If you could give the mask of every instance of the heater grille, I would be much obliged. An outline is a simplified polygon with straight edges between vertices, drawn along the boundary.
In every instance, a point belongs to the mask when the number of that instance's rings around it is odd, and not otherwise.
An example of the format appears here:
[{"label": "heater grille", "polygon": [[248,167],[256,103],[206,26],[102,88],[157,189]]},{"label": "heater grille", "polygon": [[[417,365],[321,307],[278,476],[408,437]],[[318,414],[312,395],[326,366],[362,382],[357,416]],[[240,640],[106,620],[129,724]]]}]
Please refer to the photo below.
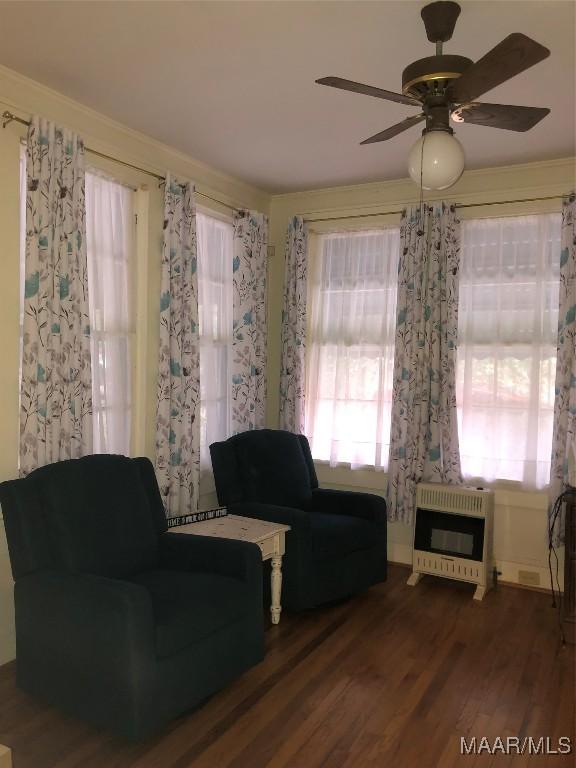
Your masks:
[{"label": "heater grille", "polygon": [[468,515],[478,517],[486,517],[493,509],[493,492],[488,490],[428,483],[420,483],[417,487],[416,507],[450,513]]},{"label": "heater grille", "polygon": [[456,558],[447,558],[429,553],[415,551],[413,560],[414,570],[423,573],[448,577],[475,583],[482,583],[484,574],[482,564]]}]

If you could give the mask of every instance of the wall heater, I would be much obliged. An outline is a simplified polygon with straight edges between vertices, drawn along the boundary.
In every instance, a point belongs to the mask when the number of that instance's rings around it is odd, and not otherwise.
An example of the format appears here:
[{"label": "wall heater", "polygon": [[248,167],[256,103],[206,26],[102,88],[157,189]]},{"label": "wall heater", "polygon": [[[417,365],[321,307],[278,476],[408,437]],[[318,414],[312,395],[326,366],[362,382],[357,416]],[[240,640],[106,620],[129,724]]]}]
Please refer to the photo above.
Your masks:
[{"label": "wall heater", "polygon": [[415,586],[423,574],[439,576],[477,584],[473,599],[482,600],[486,591],[493,585],[492,539],[494,504],[494,492],[489,490],[431,483],[419,483],[417,487],[413,547],[413,571],[408,580],[408,585]]}]

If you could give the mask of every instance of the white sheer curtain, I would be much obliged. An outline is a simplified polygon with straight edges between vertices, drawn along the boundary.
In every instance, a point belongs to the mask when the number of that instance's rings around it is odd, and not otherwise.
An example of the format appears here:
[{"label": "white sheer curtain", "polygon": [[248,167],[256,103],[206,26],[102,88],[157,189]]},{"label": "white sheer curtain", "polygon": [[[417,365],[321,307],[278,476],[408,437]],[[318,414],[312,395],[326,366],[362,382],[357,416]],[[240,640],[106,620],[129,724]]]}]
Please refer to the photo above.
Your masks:
[{"label": "white sheer curtain", "polygon": [[332,465],[344,463],[353,467],[370,466],[386,469],[389,449],[394,354],[395,318],[399,241],[399,228],[332,234],[319,236],[310,279],[310,339],[306,415],[306,431],[314,459],[330,461]]},{"label": "white sheer curtain", "polygon": [[214,486],[209,448],[211,443],[225,439],[231,435],[231,386],[233,257],[232,253],[233,231],[232,224],[198,212],[197,217],[198,287],[199,296],[201,413],[201,444],[200,455],[201,477],[201,495],[212,493]]},{"label": "white sheer curtain", "polygon": [[96,174],[86,172],[86,223],[92,358],[93,427],[94,453],[130,454],[130,442],[132,401],[132,340],[134,331],[132,286],[135,282],[132,267],[132,258],[134,228],[133,191],[125,186]]},{"label": "white sheer curtain", "polygon": [[464,477],[488,480],[502,479],[520,481],[526,488],[540,488],[549,483],[557,336],[560,247],[560,214],[539,215],[475,220],[462,223],[457,391],[461,462]]},{"label": "white sheer curtain", "polygon": [[[26,185],[27,181],[26,170],[26,144],[21,144],[20,149],[19,176],[20,188],[19,211],[19,231],[20,253],[20,267],[19,271],[20,283],[20,302],[19,325],[20,332],[19,337],[19,381],[21,381],[22,373],[23,336],[24,320],[24,303],[25,269],[26,233],[26,206],[27,194]],[[19,402],[21,397],[21,389],[19,386]]]}]

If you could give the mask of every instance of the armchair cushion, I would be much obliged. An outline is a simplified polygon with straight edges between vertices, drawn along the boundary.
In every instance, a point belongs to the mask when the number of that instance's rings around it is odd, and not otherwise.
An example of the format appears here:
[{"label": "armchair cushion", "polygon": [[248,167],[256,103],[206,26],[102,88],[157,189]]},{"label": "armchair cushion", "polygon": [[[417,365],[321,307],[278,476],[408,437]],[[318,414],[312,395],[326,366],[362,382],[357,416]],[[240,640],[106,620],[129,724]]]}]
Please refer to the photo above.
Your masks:
[{"label": "armchair cushion", "polygon": [[369,550],[375,543],[374,527],[372,523],[360,518],[342,514],[318,513],[310,514],[312,540],[312,547],[315,554],[321,556],[340,556],[363,550]]},{"label": "armchair cushion", "polygon": [[386,521],[386,503],[384,498],[375,494],[352,491],[348,491],[333,489],[318,489],[313,490],[310,508],[314,511],[349,515],[385,525]]},{"label": "armchair cushion", "polygon": [[253,606],[252,591],[245,583],[236,579],[212,573],[153,570],[132,577],[131,581],[145,588],[150,596],[155,624],[156,652],[159,659],[174,655],[191,644],[200,641],[245,616],[249,616]]},{"label": "armchair cushion", "polygon": [[307,467],[299,442],[290,435],[280,432],[261,435],[256,438],[250,442],[249,437],[244,439],[242,450],[236,453],[241,475],[244,479],[244,484],[246,497],[258,502],[298,507],[311,496],[311,491]]},{"label": "armchair cushion", "polygon": [[95,455],[80,459],[61,462],[36,470],[34,478],[40,486],[45,505],[49,537],[58,565],[68,571],[95,574],[119,578],[157,565],[158,534],[138,468],[129,458],[110,455]]},{"label": "armchair cushion", "polygon": [[[211,446],[212,459],[217,482],[218,495],[220,503],[234,503],[238,501],[249,501],[300,508],[309,501],[316,478],[311,476],[310,463],[307,456],[308,445],[291,433],[280,430],[255,430],[242,433],[231,438],[224,443]],[[226,483],[230,483],[232,476],[236,477],[235,484],[240,485],[241,491],[232,493],[223,487],[225,483],[220,481],[220,470],[221,466]],[[231,466],[235,466],[235,472],[231,471]],[[229,457],[231,452],[234,458]]]}]

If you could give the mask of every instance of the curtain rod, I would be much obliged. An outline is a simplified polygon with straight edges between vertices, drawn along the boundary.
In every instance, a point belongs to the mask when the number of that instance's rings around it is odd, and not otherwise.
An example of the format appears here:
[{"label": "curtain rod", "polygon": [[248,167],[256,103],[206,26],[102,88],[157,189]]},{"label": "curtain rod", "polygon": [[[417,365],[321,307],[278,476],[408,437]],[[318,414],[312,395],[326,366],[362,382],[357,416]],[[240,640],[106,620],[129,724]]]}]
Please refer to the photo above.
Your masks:
[{"label": "curtain rod", "polygon": [[[86,152],[122,165],[146,174],[156,179],[161,183],[165,183],[165,177],[154,172],[85,146]],[[488,201],[479,203],[455,204],[456,208],[466,208],[518,203],[533,202],[557,199],[561,199],[565,195],[552,195],[554,196],[498,201]],[[303,218],[307,223],[364,218],[387,215],[402,214],[402,209],[370,213],[342,216],[310,218]],[[3,123],[1,127],[5,128],[11,122],[17,122],[26,126],[30,126],[30,121],[21,118],[6,110],[2,113]],[[195,189],[195,193],[229,209],[235,212],[239,209],[219,199]]]},{"label": "curtain rod", "polygon": [[[561,199],[567,195],[552,195],[552,196],[496,201],[488,201],[476,203],[462,204],[456,203],[455,207],[459,209],[497,205],[532,202],[559,199]],[[352,215],[344,215],[329,217],[308,218],[304,217],[304,222],[308,223],[340,220],[347,219],[354,219],[388,215],[397,214],[403,214],[403,209],[398,210],[394,210]]]},{"label": "curtain rod", "polygon": [[[96,150],[86,146],[85,151],[91,154],[105,159],[146,174],[158,180],[160,184],[165,183],[165,177],[149,170]],[[10,122],[17,122],[26,126],[30,126],[30,121],[21,118],[8,111],[4,111],[2,115],[3,121],[2,127],[5,128]],[[194,193],[211,200],[233,211],[239,210],[234,206],[200,191],[195,188]]]}]

